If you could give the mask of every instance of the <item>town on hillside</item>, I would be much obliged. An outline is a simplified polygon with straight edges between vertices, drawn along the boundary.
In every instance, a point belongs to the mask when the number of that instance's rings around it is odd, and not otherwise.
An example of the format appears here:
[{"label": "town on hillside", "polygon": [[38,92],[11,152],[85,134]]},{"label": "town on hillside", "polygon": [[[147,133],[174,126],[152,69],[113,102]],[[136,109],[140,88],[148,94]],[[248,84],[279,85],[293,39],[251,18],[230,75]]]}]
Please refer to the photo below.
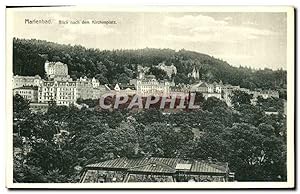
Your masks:
[{"label": "town on hillside", "polygon": [[105,7],[90,7],[65,6],[50,8],[46,6],[34,7],[25,7],[7,6],[7,14],[6,91],[6,120],[8,161],[6,187],[11,188],[44,188],[149,189],[182,189],[295,188],[294,141],[295,94],[294,33],[295,8],[291,6],[273,7],[221,7],[181,6]]},{"label": "town on hillside", "polygon": [[[277,144],[278,148],[262,147],[257,156],[253,155],[246,164],[236,164],[237,160],[243,160],[243,154],[235,156],[234,152],[240,152],[238,147],[253,144],[253,149],[257,149],[257,143],[271,135],[270,142],[279,142],[285,140],[286,130],[284,126],[286,111],[286,103],[278,104],[280,100],[279,92],[274,90],[252,90],[223,83],[222,80],[211,82],[201,79],[200,72],[195,68],[187,75],[195,82],[191,84],[175,83],[171,76],[177,73],[176,66],[159,63],[156,67],[165,72],[169,79],[159,79],[149,72],[150,67],[138,65],[135,79],[131,79],[127,84],[121,83],[114,84],[108,83],[102,83],[94,77],[83,77],[73,80],[68,72],[68,65],[61,62],[52,62],[46,61],[44,65],[45,77],[13,75],[14,115],[14,141],[19,142],[14,144],[14,152],[16,173],[15,178],[16,182],[25,182],[29,180],[35,182],[78,182],[82,183],[133,182],[216,182],[243,181],[251,179],[284,181],[286,179],[283,168],[284,160],[278,163],[278,172],[270,173],[268,169],[277,159],[272,156],[268,159],[265,149],[277,149],[276,153],[283,154],[284,150],[281,143]],[[161,97],[182,96],[189,98],[192,92],[202,97],[202,107],[198,110],[190,112],[158,110],[153,113],[153,109],[128,113],[120,111],[98,112],[95,106],[91,107],[85,103],[92,100],[98,102],[98,98],[107,93],[122,95],[148,97]],[[35,160],[44,160],[48,154],[35,146],[47,146],[61,162],[69,158],[73,162],[72,166],[50,159],[51,166],[41,163],[41,168],[45,168],[40,175],[30,176],[23,164],[36,166]],[[259,172],[262,164],[268,167],[260,174],[250,174],[243,172],[244,168],[255,168]],[[62,156],[64,150],[73,156]],[[39,149],[41,158],[33,154]],[[91,142],[87,141],[82,142],[81,138],[89,138]],[[27,122],[34,123],[33,127]],[[81,110],[76,114],[74,110]],[[61,169],[60,173],[54,169]],[[51,141],[52,148],[48,147]],[[269,167],[266,162],[271,162]],[[249,150],[249,154],[254,151]]]},{"label": "town on hillside", "polygon": [[108,92],[114,92],[115,94],[130,95],[137,95],[145,97],[150,96],[187,96],[192,92],[196,92],[201,94],[206,99],[210,97],[214,97],[223,101],[230,107],[232,106],[231,99],[234,91],[241,91],[246,93],[252,95],[251,103],[255,104],[259,96],[264,99],[271,98],[279,98],[279,92],[274,90],[263,90],[259,89],[252,91],[249,89],[238,86],[234,86],[229,84],[223,84],[222,79],[218,82],[209,83],[200,79],[199,72],[195,67],[193,70],[188,76],[196,80],[194,84],[187,84],[181,83],[175,84],[174,80],[170,81],[172,74],[176,74],[177,70],[174,65],[168,66],[163,63],[158,64],[157,67],[166,72],[170,79],[159,80],[154,75],[148,74],[149,68],[138,65],[137,79],[131,79],[129,83],[125,84],[118,83],[114,85],[107,83],[100,83],[98,79],[93,78],[81,77],[77,80],[73,80],[68,73],[68,65],[60,62],[52,62],[46,61],[44,65],[45,73],[45,79],[42,79],[39,75],[33,76],[23,76],[15,75],[13,78],[13,95],[17,94],[29,101],[32,111],[46,111],[50,103],[54,103],[59,106],[63,105],[65,106],[74,105],[79,107],[83,107],[76,102],[79,98],[83,100],[90,99],[99,99],[104,94]]}]

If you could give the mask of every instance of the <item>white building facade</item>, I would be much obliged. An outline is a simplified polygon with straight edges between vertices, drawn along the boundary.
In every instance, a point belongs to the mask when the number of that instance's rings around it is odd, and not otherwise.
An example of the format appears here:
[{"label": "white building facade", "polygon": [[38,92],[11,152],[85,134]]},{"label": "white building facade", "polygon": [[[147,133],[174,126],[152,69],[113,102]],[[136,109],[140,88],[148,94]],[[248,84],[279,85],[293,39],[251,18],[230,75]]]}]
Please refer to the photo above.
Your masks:
[{"label": "white building facade", "polygon": [[17,90],[15,90],[14,94],[19,93],[23,94],[26,91],[20,91],[25,87],[36,87],[36,96],[30,101],[36,102],[42,104],[51,103],[49,102],[55,103],[58,105],[63,105],[68,106],[76,103],[77,98],[90,99],[95,99],[100,97],[101,93],[103,93],[103,87],[101,87],[100,83],[96,78],[89,79],[85,77],[73,81],[68,72],[68,66],[60,62],[50,62],[46,61],[44,66],[46,74],[46,80],[42,79],[39,75],[33,76],[13,76],[13,88]]},{"label": "white building facade", "polygon": [[170,94],[170,82],[166,81],[167,80],[162,81],[158,81],[155,77],[154,75],[149,75],[142,79],[137,79],[136,82],[136,91],[137,95],[144,96],[169,96]]}]

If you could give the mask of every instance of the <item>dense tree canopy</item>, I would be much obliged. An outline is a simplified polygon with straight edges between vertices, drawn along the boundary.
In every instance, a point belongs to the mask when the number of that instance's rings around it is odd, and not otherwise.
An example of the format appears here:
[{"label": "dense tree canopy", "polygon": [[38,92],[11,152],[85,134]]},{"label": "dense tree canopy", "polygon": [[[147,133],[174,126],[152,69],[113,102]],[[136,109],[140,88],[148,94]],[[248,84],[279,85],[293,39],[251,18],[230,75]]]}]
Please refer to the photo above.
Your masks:
[{"label": "dense tree canopy", "polygon": [[[125,109],[110,111],[98,111],[88,108],[79,109],[73,106],[68,107],[51,105],[45,114],[30,112],[28,102],[18,95],[13,97],[14,129],[14,182],[78,182],[80,171],[85,165],[119,157],[140,157],[144,156],[173,157],[202,160],[211,159],[229,163],[229,167],[235,174],[238,181],[266,180],[275,181],[286,181],[286,120],[283,110],[284,101],[280,98],[258,99],[255,105],[250,103],[251,96],[242,92],[234,92],[232,99],[234,107],[230,108],[223,101],[212,97],[205,100],[201,95],[196,95],[196,104],[200,105],[202,109],[164,112],[156,108],[140,111],[130,111]],[[273,89],[277,87],[284,87],[286,80],[286,71],[282,70],[273,71],[268,69],[260,70],[255,70],[248,68],[231,66],[226,62],[204,54],[183,50],[176,51],[168,49],[109,50],[88,49],[78,45],[72,46],[37,40],[13,39],[13,71],[15,75],[37,75],[44,76],[44,64],[45,60],[58,61],[68,64],[70,76],[75,79],[81,76],[95,77],[102,83],[127,83],[130,79],[135,78],[138,64],[150,67],[150,73],[155,75],[160,79],[168,78],[165,72],[154,67],[164,61],[166,65],[175,64],[178,73],[172,77],[176,83],[191,83],[195,81],[187,76],[195,66],[199,70],[201,78],[210,81],[219,81],[251,89],[259,88],[266,89]],[[92,107],[97,106],[98,100],[86,100],[78,99],[78,103],[85,103]],[[266,114],[267,111],[279,113],[275,115]]]},{"label": "dense tree canopy", "polygon": [[285,118],[282,111],[282,107],[273,107],[279,111],[279,115],[266,115],[262,109],[271,102],[262,100],[254,106],[241,99],[240,98],[238,110],[230,108],[216,98],[209,98],[203,102],[203,109],[188,111],[171,112],[170,114],[164,114],[162,110],[152,109],[141,111],[116,110],[112,111],[97,111],[84,108],[68,107],[51,105],[48,111],[44,114],[28,112],[27,102],[17,95],[14,99],[14,111],[15,115],[14,124],[19,135],[14,137],[14,148],[23,150],[15,156],[14,165],[14,181],[19,182],[75,182],[79,180],[80,171],[85,165],[119,157],[126,157],[130,158],[146,156],[169,157],[176,157],[190,159],[204,160],[211,159],[229,163],[230,170],[236,173],[236,180],[241,181],[263,180],[286,181],[286,129]]},{"label": "dense tree canopy", "polygon": [[187,76],[195,66],[200,72],[200,78],[210,81],[221,81],[234,85],[239,85],[242,87],[252,89],[258,88],[267,89],[278,87],[283,87],[286,83],[286,71],[282,70],[278,70],[274,71],[269,69],[258,70],[242,67],[235,67],[231,66],[226,62],[208,55],[185,50],[184,49],[177,51],[169,49],[153,49],[149,48],[133,50],[108,50],[88,49],[79,45],[72,46],[39,40],[31,39],[32,40],[14,38],[13,43],[13,73],[16,75],[37,75],[44,76],[44,63],[46,60],[53,61],[60,61],[67,64],[69,68],[69,74],[75,79],[81,76],[95,77],[102,83],[107,83],[114,84],[118,82],[123,83],[128,83],[129,79],[136,78],[137,64],[150,67],[151,73],[155,74],[160,79],[168,78],[166,74],[155,67],[163,61],[167,65],[175,64],[178,74],[173,76],[175,83],[189,83],[194,81]]}]

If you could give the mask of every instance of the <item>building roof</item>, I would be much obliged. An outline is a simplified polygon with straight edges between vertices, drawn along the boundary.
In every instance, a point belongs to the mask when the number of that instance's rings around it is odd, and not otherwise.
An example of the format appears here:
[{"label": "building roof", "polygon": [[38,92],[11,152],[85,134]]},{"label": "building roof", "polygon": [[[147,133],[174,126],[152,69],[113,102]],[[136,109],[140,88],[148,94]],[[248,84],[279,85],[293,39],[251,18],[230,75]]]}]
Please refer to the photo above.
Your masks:
[{"label": "building roof", "polygon": [[211,162],[197,161],[195,162],[194,162],[190,170],[191,172],[195,172],[212,173],[226,173],[228,169],[228,167],[227,163]]},{"label": "building roof", "polygon": [[98,169],[113,169],[126,170],[130,172],[153,173],[174,173],[177,171],[184,170],[185,172],[198,173],[208,174],[213,173],[225,174],[229,171],[228,167],[228,163],[214,162],[203,161],[189,160],[185,160],[177,158],[161,158],[155,157],[145,158],[147,157],[136,159],[129,159],[124,157],[93,164],[87,165],[86,168]]},{"label": "building roof", "polygon": [[146,74],[145,79],[156,79],[155,75],[149,74],[151,75],[147,75]]},{"label": "building roof", "polygon": [[179,163],[176,165],[176,169],[179,170],[190,170],[191,168],[191,164],[183,164]]},{"label": "building roof", "polygon": [[200,87],[208,87],[208,84],[204,82],[202,83],[201,83],[197,86]]},{"label": "building roof", "polygon": [[57,62],[53,62],[45,61],[48,62],[50,68],[50,66],[55,66],[57,66],[55,65],[67,67],[67,64],[65,64],[59,61]]},{"label": "building roof", "polygon": [[31,76],[15,75],[14,74],[13,78],[26,79],[41,79],[41,77],[39,75]]},{"label": "building roof", "polygon": [[113,85],[115,84],[105,84],[106,89],[111,90],[116,90],[115,86],[116,87],[118,84],[119,89],[122,90],[127,90],[129,89],[134,90],[136,89],[135,85],[125,84],[117,83],[117,84]]},{"label": "building roof", "polygon": [[34,90],[38,90],[38,87],[36,86],[20,86],[22,87],[14,88],[14,90],[17,89],[21,89],[28,90],[29,89]]},{"label": "building roof", "polygon": [[121,90],[126,90],[130,89],[131,90],[135,90],[136,89],[134,85],[123,85],[121,84],[120,86]]},{"label": "building roof", "polygon": [[118,169],[116,168],[124,169],[128,168],[129,164],[129,160],[126,158],[119,158],[117,159],[109,160],[102,162],[94,164],[87,165],[86,167],[89,168],[95,168],[93,167],[100,168],[114,168]]},{"label": "building roof", "polygon": [[191,86],[191,89],[194,90],[200,87],[204,87],[208,88],[208,84],[206,82],[200,81],[198,81],[200,82]]},{"label": "building roof", "polygon": [[128,169],[129,172],[136,172],[147,173],[151,172],[168,173],[175,173],[176,171],[175,169],[168,165],[161,162],[150,162],[152,163],[141,164],[143,165],[133,167]]}]

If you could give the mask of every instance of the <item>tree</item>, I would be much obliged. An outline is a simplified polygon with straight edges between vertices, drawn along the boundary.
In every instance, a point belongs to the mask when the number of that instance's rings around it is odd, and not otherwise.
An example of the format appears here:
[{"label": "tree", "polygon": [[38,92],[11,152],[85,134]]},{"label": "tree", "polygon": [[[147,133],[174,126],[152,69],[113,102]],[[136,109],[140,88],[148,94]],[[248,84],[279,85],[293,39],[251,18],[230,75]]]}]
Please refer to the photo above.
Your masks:
[{"label": "tree", "polygon": [[20,117],[24,117],[26,115],[30,113],[29,108],[29,101],[23,98],[21,95],[17,94],[13,96],[13,113],[16,114],[16,118]]},{"label": "tree", "polygon": [[249,94],[243,91],[238,90],[234,90],[236,91],[233,91],[233,95],[231,97],[231,101],[234,107],[237,108],[241,105],[244,104],[248,105],[251,104],[252,94]]},{"label": "tree", "polygon": [[237,117],[239,120],[239,122],[253,124],[251,125],[257,126],[261,123],[263,118],[264,118],[264,112],[258,107],[254,106],[250,104],[242,104],[236,109],[240,112],[239,113]]},{"label": "tree", "polygon": [[283,99],[277,98],[273,98],[275,97],[265,99],[260,96],[257,99],[257,106],[261,108],[262,110],[267,111],[278,112],[282,114],[283,114],[284,110],[284,103]]},{"label": "tree", "polygon": [[181,83],[187,84],[196,81],[186,75],[192,71],[194,65],[200,69],[201,78],[207,81],[214,81],[221,80],[232,85],[239,85],[244,88],[254,89],[252,87],[266,89],[285,88],[287,79],[285,70],[278,70],[274,71],[269,69],[255,70],[245,67],[236,67],[230,66],[227,62],[202,53],[185,50],[181,50],[177,51],[169,49],[148,49],[150,48],[132,50],[126,49],[115,50],[109,51],[110,50],[88,49],[79,45],[64,45],[40,40],[30,39],[32,40],[13,38],[13,71],[14,75],[39,75],[44,78],[44,64],[46,60],[53,61],[60,61],[68,65],[70,76],[74,79],[85,76],[93,77],[97,75],[98,79],[103,83],[116,83],[120,75],[124,73],[131,79],[136,78],[134,67],[137,63],[151,68],[150,73],[154,74],[159,79],[168,79],[164,71],[155,66],[164,61],[168,64],[173,63],[176,67],[178,73],[173,77],[176,84]]},{"label": "tree", "polygon": [[120,75],[117,80],[119,81],[117,82],[124,84],[128,84],[130,80],[130,77],[127,76],[127,74],[123,73],[121,74]]},{"label": "tree", "polygon": [[218,107],[227,108],[227,104],[223,101],[215,97],[210,97],[208,98],[203,103],[203,110],[207,110],[211,112],[215,107]]},{"label": "tree", "polygon": [[228,143],[221,138],[221,136],[214,133],[208,133],[210,132],[206,133],[202,136],[196,139],[195,142],[193,150],[194,150],[193,154],[191,156],[192,158],[206,160],[209,158],[215,159],[219,161],[226,161],[228,153]]},{"label": "tree", "polygon": [[107,78],[105,78],[107,77],[103,75],[105,74],[96,74],[95,77],[98,81],[99,79],[99,81],[101,84],[105,84],[109,83]]},{"label": "tree", "polygon": [[167,79],[169,78],[166,72],[165,71],[154,66],[151,66],[147,74],[150,74],[155,76],[157,78],[155,79],[162,80]]},{"label": "tree", "polygon": [[259,129],[251,125],[243,123],[244,124],[234,124],[231,128],[227,128],[225,132],[222,135],[222,139],[226,141],[228,144],[230,152],[229,151],[226,159],[230,164],[230,169],[237,172],[236,176],[237,180],[242,181],[257,180],[255,181],[264,180],[278,180],[278,176],[284,177],[285,175],[282,169],[283,163],[286,161],[284,155],[285,152],[279,139],[274,136],[266,136],[261,133]]},{"label": "tree", "polygon": [[136,158],[145,156],[168,157],[175,157],[189,159],[206,160],[210,157],[214,160],[228,162],[231,171],[236,172],[236,180],[241,181],[267,180],[274,181],[286,181],[286,153],[285,118],[280,115],[273,117],[264,115],[260,107],[242,103],[237,110],[232,110],[216,99],[212,98],[207,100],[208,110],[202,110],[173,112],[169,115],[162,114],[161,110],[150,109],[139,112],[121,110],[111,111],[92,111],[88,109],[78,109],[72,106],[67,107],[52,105],[45,114],[35,114],[31,113],[24,116],[22,120],[14,120],[14,124],[21,130],[14,138],[14,146],[15,150],[21,149],[20,155],[16,154],[14,169],[14,177],[16,182],[78,182],[79,175],[75,167],[121,157]]},{"label": "tree", "polygon": [[152,123],[157,122],[162,122],[163,120],[163,116],[161,111],[157,109],[147,109],[145,110],[139,114],[137,116],[137,121],[144,124]]},{"label": "tree", "polygon": [[148,155],[158,157],[171,157],[175,155],[176,155],[176,151],[178,147],[178,137],[176,133],[171,128],[166,126],[166,123],[160,123],[156,122],[149,125],[145,126],[144,133],[144,137],[141,142],[140,140],[140,145],[145,155]]},{"label": "tree", "polygon": [[181,83],[186,84],[190,84],[190,81],[193,81],[187,76],[188,75],[180,72],[179,72],[174,76],[174,80],[175,84],[183,84]]}]

